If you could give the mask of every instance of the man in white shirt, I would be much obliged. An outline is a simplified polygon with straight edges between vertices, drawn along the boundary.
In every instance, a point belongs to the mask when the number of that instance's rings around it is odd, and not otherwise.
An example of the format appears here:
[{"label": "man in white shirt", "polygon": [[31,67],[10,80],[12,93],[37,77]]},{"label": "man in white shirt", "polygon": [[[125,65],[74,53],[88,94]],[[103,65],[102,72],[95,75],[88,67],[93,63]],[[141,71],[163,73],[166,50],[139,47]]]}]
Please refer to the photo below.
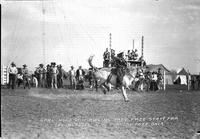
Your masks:
[{"label": "man in white shirt", "polygon": [[15,88],[16,80],[16,76],[18,72],[18,71],[14,62],[12,62],[10,67],[9,68],[9,72],[8,70],[9,74],[9,81],[8,88],[10,88],[10,85],[13,90]]},{"label": "man in white shirt", "polygon": [[51,64],[51,75],[52,75],[51,79],[52,79],[51,83],[51,87],[54,88],[54,86],[57,90],[57,80],[58,70],[56,66],[56,64],[57,63],[53,62]]},{"label": "man in white shirt", "polygon": [[46,75],[46,71],[43,64],[39,64],[39,86],[41,87],[45,87]]},{"label": "man in white shirt", "polygon": [[73,66],[71,66],[71,70],[69,71],[70,81],[70,88],[76,90],[76,72]]}]

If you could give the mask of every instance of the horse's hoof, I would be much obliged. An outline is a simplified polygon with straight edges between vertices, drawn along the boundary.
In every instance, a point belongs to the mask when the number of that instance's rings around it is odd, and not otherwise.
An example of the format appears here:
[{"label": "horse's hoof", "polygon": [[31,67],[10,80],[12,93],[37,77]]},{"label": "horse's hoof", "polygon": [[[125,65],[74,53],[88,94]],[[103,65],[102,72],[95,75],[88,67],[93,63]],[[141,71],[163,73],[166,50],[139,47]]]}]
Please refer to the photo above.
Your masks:
[{"label": "horse's hoof", "polygon": [[127,99],[126,98],[125,102],[129,102],[131,100]]}]

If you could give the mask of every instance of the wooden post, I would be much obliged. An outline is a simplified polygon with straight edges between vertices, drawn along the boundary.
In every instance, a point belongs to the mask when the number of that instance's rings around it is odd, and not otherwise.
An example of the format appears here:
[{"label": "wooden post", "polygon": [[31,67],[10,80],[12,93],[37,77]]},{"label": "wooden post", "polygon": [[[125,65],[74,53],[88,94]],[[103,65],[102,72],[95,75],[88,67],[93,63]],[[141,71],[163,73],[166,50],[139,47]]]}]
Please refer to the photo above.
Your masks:
[{"label": "wooden post", "polygon": [[163,81],[164,79],[163,84],[164,84],[163,89],[166,90],[166,86],[165,75],[165,69],[163,75]]},{"label": "wooden post", "polygon": [[144,44],[144,36],[142,36],[142,44],[141,48],[142,46],[141,51],[141,55],[143,58],[143,54]]},{"label": "wooden post", "polygon": [[46,45],[45,47],[46,43],[45,45],[46,41],[45,43],[46,36],[45,32],[46,34],[45,25],[45,15],[46,13],[44,5],[44,0],[42,2],[42,18],[43,16],[42,25],[42,45],[43,49],[42,47],[43,51],[43,64],[46,65]]},{"label": "wooden post", "polygon": [[187,84],[188,92],[190,89],[190,82],[191,78],[190,80],[189,70],[188,69],[187,80]]},{"label": "wooden post", "polygon": [[109,37],[109,45],[110,49],[109,62],[109,67],[111,67],[111,62],[110,64],[111,60],[111,55],[112,51],[111,47],[112,43],[112,34],[110,32]]}]

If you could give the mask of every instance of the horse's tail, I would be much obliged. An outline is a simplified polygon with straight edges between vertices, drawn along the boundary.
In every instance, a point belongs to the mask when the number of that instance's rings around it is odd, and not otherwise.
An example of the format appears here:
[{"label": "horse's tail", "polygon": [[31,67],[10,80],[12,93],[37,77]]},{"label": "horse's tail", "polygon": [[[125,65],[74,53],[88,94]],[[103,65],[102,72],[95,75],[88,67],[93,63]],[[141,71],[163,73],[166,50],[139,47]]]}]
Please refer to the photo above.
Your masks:
[{"label": "horse's tail", "polygon": [[96,71],[97,67],[95,67],[92,63],[92,62],[94,55],[93,55],[89,57],[88,62],[91,68],[95,69]]}]

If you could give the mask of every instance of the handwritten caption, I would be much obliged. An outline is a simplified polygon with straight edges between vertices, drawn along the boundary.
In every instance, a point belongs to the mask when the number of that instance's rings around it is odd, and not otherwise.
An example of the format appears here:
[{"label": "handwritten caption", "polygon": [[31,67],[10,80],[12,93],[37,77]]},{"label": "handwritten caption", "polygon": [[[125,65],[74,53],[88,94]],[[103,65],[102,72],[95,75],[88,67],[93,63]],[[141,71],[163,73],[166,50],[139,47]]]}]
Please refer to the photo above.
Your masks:
[{"label": "handwritten caption", "polygon": [[178,121],[179,118],[177,116],[173,116],[167,117],[169,116],[164,116],[162,117],[146,117],[124,118],[111,118],[113,119],[105,118],[84,118],[86,119],[81,118],[63,119],[49,119],[45,118],[40,120],[43,124],[52,124],[58,127],[65,126],[70,127],[74,126],[79,127],[96,126],[109,125],[122,126],[120,125],[127,126],[163,126],[168,123],[172,123],[172,124]]}]

